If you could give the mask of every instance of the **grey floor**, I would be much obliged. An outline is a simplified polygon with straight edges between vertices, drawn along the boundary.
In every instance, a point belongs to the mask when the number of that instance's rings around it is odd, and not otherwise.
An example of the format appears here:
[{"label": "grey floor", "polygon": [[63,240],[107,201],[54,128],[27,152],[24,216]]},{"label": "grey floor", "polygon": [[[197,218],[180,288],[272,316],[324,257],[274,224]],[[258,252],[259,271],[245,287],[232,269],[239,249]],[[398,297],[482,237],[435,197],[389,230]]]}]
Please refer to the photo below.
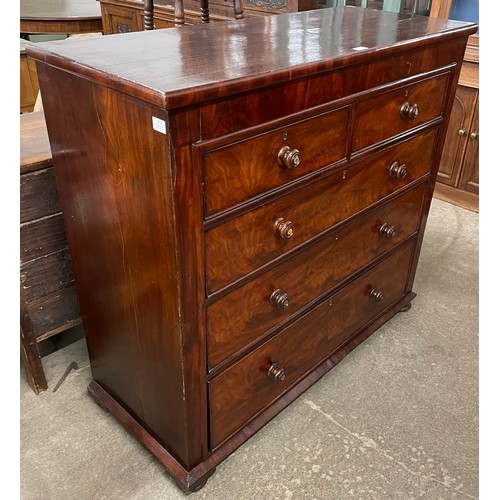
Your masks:
[{"label": "grey floor", "polygon": [[[432,206],[414,288],[417,295],[409,312],[400,314],[379,330],[223,463],[201,491],[190,495],[191,499],[236,500],[418,499],[478,498],[478,234],[479,218],[477,214],[434,199]],[[127,499],[147,500],[187,498],[177,488],[157,460],[88,396],[86,389],[91,377],[85,342],[80,340],[43,358],[50,390],[38,396],[34,396],[21,373],[20,432],[21,453],[20,486],[22,499],[64,500]],[[53,388],[71,362],[79,364],[55,393]]]}]

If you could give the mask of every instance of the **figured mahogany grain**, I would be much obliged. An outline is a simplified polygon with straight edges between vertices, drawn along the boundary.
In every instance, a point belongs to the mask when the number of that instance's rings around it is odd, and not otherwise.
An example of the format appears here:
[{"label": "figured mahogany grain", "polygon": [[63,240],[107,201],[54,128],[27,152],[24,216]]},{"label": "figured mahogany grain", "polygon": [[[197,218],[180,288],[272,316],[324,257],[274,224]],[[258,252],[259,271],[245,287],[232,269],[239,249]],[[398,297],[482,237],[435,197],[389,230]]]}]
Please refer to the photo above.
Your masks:
[{"label": "figured mahogany grain", "polygon": [[[347,136],[350,107],[343,107],[303,121],[298,117],[290,124],[271,131],[233,142],[213,150],[205,150],[203,142],[197,145],[203,150],[203,159],[205,206],[205,215],[210,215],[243,201],[248,200],[273,188],[284,184],[345,157],[347,149]],[[299,152],[300,164],[294,168],[281,167],[278,160],[278,154],[282,148],[287,146]]]},{"label": "figured mahogany grain", "polygon": [[[187,466],[202,458],[201,444],[196,445],[197,457],[190,456],[188,438],[185,432],[187,411],[184,395],[185,374],[178,368],[182,362],[179,302],[175,218],[173,212],[172,177],[169,136],[152,130],[152,116],[167,121],[166,112],[143,102],[51,67],[43,67],[40,81],[47,119],[47,126],[53,149],[57,183],[67,227],[67,234],[81,306],[93,378],[100,383],[112,394],[163,443],[167,443],[172,455]],[[164,384],[148,383],[161,380],[169,382]]]},{"label": "figured mahogany grain", "polygon": [[[207,326],[209,363],[213,367],[242,348],[249,348],[269,330],[295,317],[312,301],[316,300],[354,272],[362,268],[393,247],[415,233],[418,228],[426,183],[419,186],[386,203],[332,232],[326,237],[267,272],[214,303],[207,308]],[[270,301],[271,292],[280,289],[289,295],[289,306],[283,310],[277,309]],[[384,222],[395,226],[396,235],[390,239],[380,235],[379,230]]]},{"label": "figured mahogany grain", "polygon": [[[413,137],[361,162],[350,165],[326,178],[282,197],[278,200],[246,213],[206,232],[206,268],[208,293],[212,293],[282,255],[326,230],[338,222],[351,216],[365,207],[402,188],[425,174],[429,170],[437,130],[432,129],[420,135]],[[290,239],[284,240],[275,236],[273,230],[274,222],[280,217],[292,221],[295,227],[294,234]],[[396,161],[407,166],[407,176],[403,179],[391,178],[389,174],[390,165]]]},{"label": "figured mahogany grain", "polygon": [[[260,412],[303,377],[317,364],[383,311],[404,295],[409,266],[414,248],[414,244],[407,244],[404,248],[389,257],[374,268],[366,273],[286,329],[233,365],[209,383],[211,442],[213,448],[217,447],[229,436],[249,420]],[[283,382],[277,383],[268,377],[267,373],[271,365],[276,362],[286,369],[287,375]],[[368,296],[373,288],[384,290],[385,299],[380,302],[376,302]]]},{"label": "figured mahogany grain", "polygon": [[[400,88],[356,103],[354,115],[354,122],[352,146],[352,151],[356,151],[408,130],[436,118],[442,114],[446,92],[448,86],[449,74],[444,74],[429,78],[414,84],[405,85]],[[418,116],[413,119],[403,118],[400,113],[400,108],[405,102],[418,106]]]}]

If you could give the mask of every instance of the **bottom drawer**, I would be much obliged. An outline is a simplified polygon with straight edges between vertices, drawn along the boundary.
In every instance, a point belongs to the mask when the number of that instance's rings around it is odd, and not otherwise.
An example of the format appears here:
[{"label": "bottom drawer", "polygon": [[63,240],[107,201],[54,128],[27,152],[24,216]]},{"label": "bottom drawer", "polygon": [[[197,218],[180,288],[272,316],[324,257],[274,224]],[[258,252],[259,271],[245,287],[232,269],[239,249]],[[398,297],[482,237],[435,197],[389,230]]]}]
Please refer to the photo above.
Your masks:
[{"label": "bottom drawer", "polygon": [[210,425],[212,449],[216,447],[279,397],[323,360],[328,357],[349,338],[404,295],[414,244],[410,242],[319,305],[303,317],[240,360],[209,382]]}]

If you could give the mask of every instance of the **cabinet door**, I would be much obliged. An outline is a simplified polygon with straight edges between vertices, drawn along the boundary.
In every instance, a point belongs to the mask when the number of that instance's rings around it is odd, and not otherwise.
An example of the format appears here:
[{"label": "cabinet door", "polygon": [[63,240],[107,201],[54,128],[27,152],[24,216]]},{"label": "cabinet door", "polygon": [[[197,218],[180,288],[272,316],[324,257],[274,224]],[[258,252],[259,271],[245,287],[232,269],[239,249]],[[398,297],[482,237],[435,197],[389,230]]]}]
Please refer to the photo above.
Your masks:
[{"label": "cabinet door", "polygon": [[477,89],[459,86],[455,97],[444,147],[438,174],[438,182],[452,186],[457,188],[470,130],[473,112],[477,95]]},{"label": "cabinet door", "polygon": [[142,30],[142,21],[140,17],[139,10],[111,5],[101,2],[101,8],[103,24],[103,32],[105,35],[110,34],[133,32]]},{"label": "cabinet door", "polygon": [[462,172],[459,187],[467,191],[477,194],[479,194],[479,95],[477,98],[472,121],[462,168]]}]

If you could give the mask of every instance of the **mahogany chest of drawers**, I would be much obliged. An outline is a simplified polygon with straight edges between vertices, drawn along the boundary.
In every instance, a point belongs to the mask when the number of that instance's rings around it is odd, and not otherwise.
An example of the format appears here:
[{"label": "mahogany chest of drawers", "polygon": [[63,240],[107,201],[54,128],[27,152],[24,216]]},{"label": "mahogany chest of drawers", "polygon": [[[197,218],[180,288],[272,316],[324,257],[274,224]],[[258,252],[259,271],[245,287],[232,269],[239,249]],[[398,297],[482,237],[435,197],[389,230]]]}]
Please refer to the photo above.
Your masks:
[{"label": "mahogany chest of drawers", "polygon": [[49,135],[93,375],[89,392],[162,462],[185,491],[200,488],[218,464],[392,316],[408,306],[415,295],[412,288],[447,123],[468,36],[477,29],[473,24],[347,7],[200,26],[41,44],[28,50],[37,62]]}]

